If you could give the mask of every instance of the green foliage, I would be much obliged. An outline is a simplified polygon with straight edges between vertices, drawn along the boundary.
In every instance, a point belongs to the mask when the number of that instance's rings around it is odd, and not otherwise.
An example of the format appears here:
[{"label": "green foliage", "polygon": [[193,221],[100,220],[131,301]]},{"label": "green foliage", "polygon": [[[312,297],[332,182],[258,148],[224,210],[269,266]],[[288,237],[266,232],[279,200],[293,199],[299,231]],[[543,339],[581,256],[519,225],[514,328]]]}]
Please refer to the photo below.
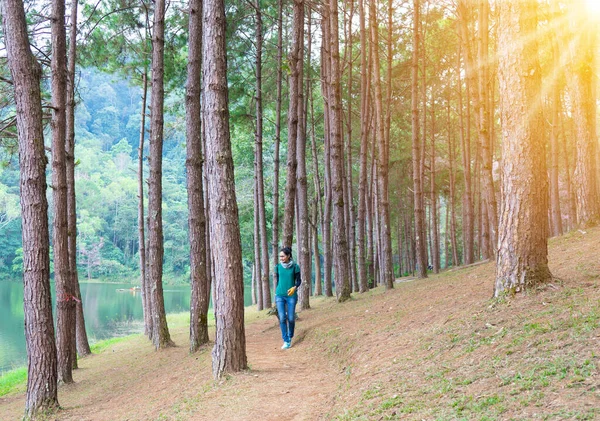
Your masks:
[{"label": "green foliage", "polygon": [[24,389],[27,379],[27,367],[23,367],[15,369],[2,373],[0,376],[0,397],[10,393],[14,391],[19,391]]}]

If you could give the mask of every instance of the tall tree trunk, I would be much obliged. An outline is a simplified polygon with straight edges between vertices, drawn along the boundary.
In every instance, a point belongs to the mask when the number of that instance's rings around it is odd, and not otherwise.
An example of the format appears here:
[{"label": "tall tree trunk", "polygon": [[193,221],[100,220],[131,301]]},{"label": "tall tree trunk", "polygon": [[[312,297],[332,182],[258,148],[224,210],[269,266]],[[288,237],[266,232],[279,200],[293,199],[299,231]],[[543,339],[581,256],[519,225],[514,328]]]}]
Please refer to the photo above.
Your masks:
[{"label": "tall tree trunk", "polygon": [[389,166],[387,152],[381,83],[379,52],[379,25],[377,19],[377,14],[375,1],[370,1],[370,14],[371,44],[373,47],[373,62],[372,77],[373,77],[376,126],[377,126],[376,136],[378,169],[377,177],[378,189],[379,232],[381,265],[382,283],[384,283],[387,289],[393,288],[394,279],[393,270],[391,235],[391,225],[389,205]]},{"label": "tall tree trunk", "polygon": [[149,186],[149,202],[148,206],[149,220],[149,279],[152,288],[153,324],[152,340],[156,350],[173,345],[167,324],[164,302],[162,279],[164,251],[162,217],[162,160],[164,119],[163,115],[164,95],[164,36],[165,0],[156,0],[155,4],[152,43],[153,47],[152,58],[151,124],[149,165],[150,169]]},{"label": "tall tree trunk", "polygon": [[353,88],[353,39],[352,28],[354,17],[354,1],[351,1],[349,14],[345,9],[344,14],[347,18],[343,24],[346,29],[345,38],[346,42],[344,48],[344,63],[348,70],[347,87],[347,110],[345,122],[346,126],[345,159],[345,176],[346,182],[345,186],[346,198],[346,221],[350,258],[350,281],[354,292],[359,292],[359,287],[356,263],[356,235],[355,230],[356,224],[355,219],[356,209],[354,205],[353,194],[353,186],[352,137],[353,129],[352,120],[353,110],[352,106]]},{"label": "tall tree trunk", "polygon": [[329,297],[333,296],[332,285],[332,255],[331,232],[332,199],[331,176],[331,149],[330,145],[331,141],[331,114],[329,104],[331,100],[330,95],[330,49],[330,35],[329,8],[325,4],[323,8],[322,24],[323,40],[321,54],[322,90],[325,103],[324,112],[324,185],[325,203],[322,222],[324,265],[324,273],[325,295]]},{"label": "tall tree trunk", "polygon": [[67,86],[65,14],[65,0],[53,0],[52,5],[51,31],[52,43],[52,58],[51,62],[52,72],[51,82],[52,88],[52,174],[53,196],[53,212],[54,216],[53,227],[54,268],[57,302],[57,317],[56,330],[58,370],[58,381],[62,383],[72,383],[73,351],[72,343],[75,338],[76,297],[74,293],[73,283],[70,278],[68,247],[67,194],[65,154],[66,116],[66,90]]},{"label": "tall tree trunk", "polygon": [[[465,118],[465,108],[463,104],[461,69],[461,55],[464,57],[467,53],[460,54],[461,49],[459,45],[458,64],[457,68],[458,86],[459,116],[460,120],[460,131],[462,151],[462,156],[464,187],[462,212],[463,222],[463,235],[464,253],[463,260],[465,264],[472,264],[474,261],[474,206],[472,190],[471,173],[471,153],[470,130],[470,121],[467,104],[467,118]],[[467,86],[468,88],[468,81],[466,81]]]},{"label": "tall tree trunk", "polygon": [[234,174],[229,125],[226,49],[225,42],[225,9],[223,0],[205,0],[203,11],[203,32],[204,124],[206,138],[211,140],[207,144],[206,154],[208,189],[210,200],[210,226],[215,279],[214,292],[214,300],[216,331],[215,344],[212,353],[214,378],[221,378],[225,372],[235,372],[247,368],[244,316],[243,274],[240,231],[234,181]]},{"label": "tall tree trunk", "polygon": [[[433,272],[437,274],[440,270],[440,247],[439,234],[438,211],[436,181],[436,169],[435,164],[436,158],[435,135],[436,135],[435,118],[435,100],[437,92],[435,91],[435,87],[432,87],[431,116],[431,146],[430,169],[430,191],[431,209],[430,207],[431,219],[432,247],[432,260]],[[434,73],[437,73],[436,69],[434,65]]]},{"label": "tall tree trunk", "polygon": [[152,340],[153,325],[152,306],[152,289],[149,277],[147,271],[147,250],[145,230],[144,201],[144,172],[143,168],[146,118],[146,109],[148,85],[148,76],[147,69],[145,66],[143,75],[142,100],[142,104],[140,118],[140,128],[138,154],[138,227],[139,249],[140,272],[145,333]]},{"label": "tall tree trunk", "polygon": [[[552,232],[552,236],[562,235],[563,231],[559,189],[559,164],[558,160],[559,154],[559,135],[560,129],[559,112],[561,104],[560,97],[560,84],[559,80],[555,80],[552,87],[551,115],[550,150],[550,201]],[[553,35],[551,39],[554,66],[557,73],[560,66],[560,59],[555,37]]]},{"label": "tall tree trunk", "polygon": [[361,100],[360,111],[360,125],[361,131],[359,159],[359,180],[358,203],[357,228],[358,258],[358,274],[359,292],[363,293],[368,290],[367,258],[366,235],[366,222],[367,200],[366,196],[367,182],[368,129],[369,123],[369,92],[367,62],[367,42],[365,16],[364,0],[359,0],[360,35],[361,75],[360,96]]},{"label": "tall tree trunk", "polygon": [[25,407],[25,417],[34,418],[37,414],[58,408],[57,387],[57,361],[49,277],[50,276],[48,210],[46,195],[46,177],[45,172],[47,161],[44,150],[42,112],[40,87],[41,67],[31,52],[23,3],[18,0],[2,0],[2,11],[3,29],[9,67],[13,80],[19,147],[20,189],[20,200],[22,223],[24,305],[25,333],[27,353],[27,389]]},{"label": "tall tree trunk", "polygon": [[577,148],[577,157],[574,177],[577,200],[577,216],[578,224],[582,227],[596,226],[600,221],[600,214],[598,193],[597,164],[596,103],[596,96],[594,90],[594,54],[596,34],[595,36],[595,28],[585,28],[581,31],[580,42],[577,46],[577,50],[574,54],[572,89],[573,101],[573,116],[576,130]]},{"label": "tall tree trunk", "polygon": [[[259,285],[262,279],[261,260],[260,235],[259,220],[257,174],[258,170],[257,159],[257,151],[255,148],[255,160],[254,165],[255,169],[254,176],[254,186],[253,190],[254,208],[254,229],[253,242],[254,248],[253,273]],[[262,289],[259,289],[257,296],[257,310],[260,311],[264,309]]]},{"label": "tall tree trunk", "polygon": [[572,180],[572,174],[570,162],[571,162],[570,157],[572,148],[569,148],[564,121],[567,119],[566,112],[563,112],[562,118],[560,119],[561,125],[562,140],[561,145],[564,157],[565,169],[565,182],[567,193],[567,207],[569,214],[569,229],[573,229],[578,224],[577,217],[577,210],[575,190]]},{"label": "tall tree trunk", "polygon": [[298,257],[301,270],[301,277],[303,281],[299,291],[299,300],[300,308],[304,310],[310,308],[309,298],[312,281],[312,274],[310,250],[309,233],[308,192],[307,183],[306,160],[306,124],[307,124],[305,99],[303,83],[304,51],[304,7],[302,10],[302,30],[300,34],[300,42],[298,70],[298,123],[296,147],[296,156],[297,168],[296,187],[298,222]]},{"label": "tall tree trunk", "polygon": [[315,256],[315,281],[314,296],[323,295],[323,283],[321,273],[321,265],[319,249],[318,226],[323,226],[323,212],[321,202],[321,183],[319,171],[317,146],[316,141],[314,105],[311,68],[311,64],[312,26],[312,13],[309,11],[308,20],[308,42],[307,65],[308,72],[306,82],[306,88],[310,105],[311,125],[311,146],[315,195],[313,201],[313,248]]},{"label": "tall tree trunk", "polygon": [[319,296],[323,294],[321,271],[321,266],[319,250],[318,239],[318,235],[319,213],[318,209],[317,200],[315,199],[313,207],[313,212],[312,237],[313,245],[314,257],[315,279],[314,296]]},{"label": "tall tree trunk", "polygon": [[497,239],[497,226],[498,222],[496,198],[492,172],[493,158],[493,152],[490,131],[488,100],[489,82],[488,66],[489,58],[489,40],[488,27],[489,5],[488,0],[479,0],[479,25],[477,78],[478,76],[478,99],[477,103],[478,109],[477,117],[478,121],[479,142],[481,146],[482,156],[482,160],[481,164],[483,189],[482,195],[486,206],[487,216],[486,222],[488,227],[489,237],[488,249],[491,251],[490,256],[494,257],[496,253]]},{"label": "tall tree trunk", "polygon": [[203,184],[203,171],[201,109],[202,39],[202,0],[190,0],[189,7],[189,37],[186,94],[186,141],[187,155],[186,163],[188,200],[188,218],[190,249],[190,283],[191,287],[190,308],[190,352],[194,353],[204,344],[209,342],[208,327],[208,287],[206,247],[206,227]]},{"label": "tall tree trunk", "polygon": [[424,215],[423,188],[421,174],[421,141],[419,135],[419,124],[420,126],[418,103],[419,94],[418,89],[418,74],[419,70],[420,42],[419,38],[420,4],[420,0],[413,0],[414,15],[413,20],[413,42],[412,65],[412,149],[414,205],[416,240],[416,261],[419,278],[427,278],[427,264],[426,239],[424,235],[424,228],[425,220]]},{"label": "tall tree trunk", "polygon": [[[282,70],[283,40],[282,30],[283,26],[282,18],[283,0],[278,0],[277,31],[278,31],[277,48],[277,71],[276,82],[277,88],[275,126],[274,159],[273,188],[273,205],[272,228],[272,246],[273,266],[277,265],[279,261],[279,182],[280,160],[281,119],[282,95],[282,81],[283,77]],[[272,281],[274,291],[276,287],[276,276],[274,271]]]},{"label": "tall tree trunk", "polygon": [[288,140],[287,169],[285,195],[285,204],[283,234],[283,245],[291,247],[293,243],[294,225],[295,206],[297,183],[296,179],[297,175],[297,143],[299,119],[299,108],[300,102],[299,98],[302,87],[302,62],[301,57],[303,50],[304,12],[304,4],[303,0],[293,2],[292,40],[291,49],[289,56],[289,67],[290,71],[289,82],[288,132]]},{"label": "tall tree trunk", "polygon": [[257,279],[257,283],[261,287],[256,289],[261,290],[263,308],[267,308],[271,307],[271,295],[269,281],[269,262],[265,202],[263,162],[263,119],[262,82],[262,64],[263,34],[262,15],[259,1],[257,0],[255,4],[257,29],[256,27],[256,47],[257,51],[256,62],[256,129],[257,189],[258,220],[260,237],[261,277]]},{"label": "tall tree trunk", "polygon": [[[67,89],[66,126],[66,166],[67,200],[68,244],[70,278],[73,283],[74,293],[76,297],[76,349],[80,357],[84,357],[91,354],[90,348],[85,327],[85,322],[77,268],[77,225],[75,183],[75,161],[74,157],[75,135],[74,127],[75,103],[75,75],[77,28],[77,12],[78,0],[73,0],[71,4],[69,52],[68,58]],[[75,368],[77,360],[75,355],[73,362]]]},{"label": "tall tree trunk", "polygon": [[459,266],[460,262],[458,254],[458,246],[456,232],[456,208],[455,204],[456,192],[456,182],[454,170],[455,151],[454,138],[451,128],[450,111],[450,99],[448,99],[447,106],[447,129],[449,161],[450,194],[450,214],[451,212],[450,221],[451,244],[452,250],[452,260],[453,266]]},{"label": "tall tree trunk", "polygon": [[339,303],[348,300],[351,294],[349,267],[349,253],[344,216],[343,178],[342,121],[340,73],[338,4],[336,0],[329,0],[329,15],[330,65],[329,69],[330,77],[330,136],[331,170],[331,184],[333,204],[334,258],[336,294]]},{"label": "tall tree trunk", "polygon": [[[500,52],[498,71],[499,75],[500,107],[503,124],[502,131],[503,180],[502,187],[502,207],[500,223],[496,277],[494,297],[505,293],[514,293],[550,280],[552,276],[547,263],[548,191],[541,97],[541,74],[538,58],[536,31],[537,27],[537,3],[531,1],[515,0],[499,3],[499,45],[506,46]],[[521,43],[524,36],[529,43]],[[528,110],[525,116],[521,110]]]}]

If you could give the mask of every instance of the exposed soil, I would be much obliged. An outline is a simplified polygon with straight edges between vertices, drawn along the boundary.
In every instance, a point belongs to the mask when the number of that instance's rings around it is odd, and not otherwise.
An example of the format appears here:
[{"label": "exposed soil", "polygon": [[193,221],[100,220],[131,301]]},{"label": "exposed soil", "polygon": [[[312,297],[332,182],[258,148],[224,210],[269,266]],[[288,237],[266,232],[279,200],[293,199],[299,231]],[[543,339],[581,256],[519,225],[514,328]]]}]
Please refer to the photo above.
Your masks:
[{"label": "exposed soil", "polygon": [[[489,263],[444,272],[424,280],[400,278],[392,291],[376,289],[366,294],[353,294],[352,301],[338,305],[333,298],[311,300],[312,310],[301,311],[293,348],[283,351],[276,317],[250,311],[246,328],[249,369],[214,382],[211,375],[210,346],[191,356],[187,348],[187,327],[171,330],[176,347],[156,352],[144,337],[137,337],[114,346],[100,354],[80,360],[80,369],[75,371],[75,384],[60,387],[59,400],[63,409],[48,419],[66,420],[352,420],[551,419],[600,419],[599,347],[600,343],[600,263],[597,254],[600,244],[600,229],[568,234],[550,242],[550,268],[556,279],[551,284],[507,300],[491,300],[494,276],[493,264]],[[22,392],[0,398],[0,421],[21,418],[25,401]]]}]

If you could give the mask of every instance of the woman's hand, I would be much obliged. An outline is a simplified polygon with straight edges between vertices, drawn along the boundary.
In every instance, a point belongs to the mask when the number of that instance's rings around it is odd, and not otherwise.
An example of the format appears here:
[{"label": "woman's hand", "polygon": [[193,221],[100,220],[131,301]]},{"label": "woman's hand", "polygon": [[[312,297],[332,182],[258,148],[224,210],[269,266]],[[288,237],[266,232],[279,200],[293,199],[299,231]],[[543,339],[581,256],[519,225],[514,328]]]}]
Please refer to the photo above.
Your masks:
[{"label": "woman's hand", "polygon": [[294,286],[289,289],[288,288],[287,294],[288,296],[292,296],[296,291],[296,287]]}]

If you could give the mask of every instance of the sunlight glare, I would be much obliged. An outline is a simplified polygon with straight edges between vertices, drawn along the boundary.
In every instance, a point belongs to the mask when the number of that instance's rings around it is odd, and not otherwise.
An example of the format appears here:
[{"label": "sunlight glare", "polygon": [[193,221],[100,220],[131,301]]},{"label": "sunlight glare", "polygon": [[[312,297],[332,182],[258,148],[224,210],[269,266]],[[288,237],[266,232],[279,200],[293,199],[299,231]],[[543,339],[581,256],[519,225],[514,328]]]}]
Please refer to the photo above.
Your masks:
[{"label": "sunlight glare", "polygon": [[585,0],[584,3],[585,1],[586,12],[587,12],[591,13],[594,14],[596,18],[600,13],[600,0]]}]

